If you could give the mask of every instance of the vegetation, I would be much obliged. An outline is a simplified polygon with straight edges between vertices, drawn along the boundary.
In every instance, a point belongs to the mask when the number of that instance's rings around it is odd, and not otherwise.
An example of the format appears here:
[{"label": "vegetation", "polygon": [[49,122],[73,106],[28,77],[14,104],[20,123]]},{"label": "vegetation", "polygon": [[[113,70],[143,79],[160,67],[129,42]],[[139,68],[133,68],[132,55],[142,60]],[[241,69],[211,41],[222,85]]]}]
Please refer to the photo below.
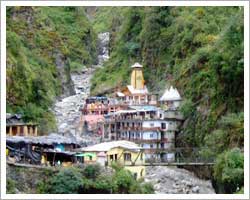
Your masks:
[{"label": "vegetation", "polygon": [[15,189],[16,185],[16,182],[13,180],[9,178],[7,178],[7,185],[6,189],[8,194],[15,194],[16,193]]},{"label": "vegetation", "polygon": [[39,122],[39,132],[43,134],[47,133],[56,129],[54,116],[51,112],[50,109],[56,97],[62,95],[70,84],[70,70],[75,71],[81,69],[84,65],[88,65],[95,62],[96,56],[96,35],[93,30],[91,25],[85,15],[84,9],[80,7],[7,7],[7,112],[20,113],[24,115],[26,121]]},{"label": "vegetation", "polygon": [[51,182],[51,186],[50,193],[57,194],[71,194],[78,193],[82,184],[81,174],[77,169],[73,168],[62,168],[64,169],[60,170],[58,174],[54,177],[53,178]]},{"label": "vegetation", "polygon": [[56,174],[44,182],[42,180],[39,184],[39,191],[43,193],[67,194],[80,194],[78,193],[87,194],[93,194],[100,193],[98,194],[125,193],[132,193],[145,194],[154,193],[153,186],[149,183],[145,183],[141,180],[139,181],[135,180],[132,174],[128,171],[120,167],[116,169],[114,173],[109,175],[110,174],[100,173],[100,170],[105,171],[98,165],[87,165],[84,169],[71,167],[62,169]]},{"label": "vegetation", "polygon": [[[143,64],[146,83],[150,91],[162,94],[166,86],[173,85],[178,88],[183,98],[182,110],[186,119],[176,139],[179,146],[198,147],[207,147],[200,153],[205,157],[220,157],[231,151],[232,147],[243,149],[244,115],[243,111],[244,97],[244,55],[243,51],[244,43],[243,9],[238,7],[147,7],[124,7],[122,12],[114,16],[104,9],[95,11],[98,20],[94,22],[96,27],[100,24],[106,24],[112,36],[111,48],[111,57],[104,68],[97,70],[93,78],[91,90],[92,94],[108,93],[113,90],[124,86],[129,82],[130,67],[135,61]],[[236,179],[238,187],[242,187],[243,182]],[[222,176],[222,171],[218,171],[216,176]],[[236,192],[234,186],[231,192]],[[102,19],[98,16],[107,16]],[[213,170],[217,171],[217,165]]]},{"label": "vegetation", "polygon": [[239,149],[235,148],[234,149],[226,151],[218,156],[215,167],[214,168],[214,178],[224,186],[224,190],[228,193],[240,192],[239,189],[243,190],[244,178],[244,159],[243,154]]},{"label": "vegetation", "polygon": [[[55,129],[55,120],[50,108],[56,97],[62,95],[64,91],[61,85],[70,85],[69,74],[71,70],[78,70],[95,62],[96,56],[96,33],[107,31],[111,32],[110,52],[110,59],[106,62],[104,67],[97,70],[92,80],[91,94],[107,94],[118,88],[125,86],[129,81],[130,67],[135,61],[143,64],[146,83],[151,91],[161,94],[166,86],[173,85],[178,88],[184,100],[182,110],[185,120],[176,139],[179,146],[198,147],[208,147],[200,153],[203,157],[216,156],[216,164],[214,168],[214,179],[220,184],[225,184],[224,192],[243,192],[243,157],[242,152],[244,145],[244,115],[243,111],[244,99],[244,42],[243,7],[108,7],[94,8],[94,10],[75,7],[7,7],[7,111],[20,113],[24,114],[26,120],[38,122],[40,132],[45,133]],[[113,177],[102,177],[97,173],[98,169],[89,167],[82,175],[87,179],[82,178],[80,188],[73,188],[79,192],[93,192],[132,193],[150,190],[150,186],[139,184],[131,179],[129,172],[117,168],[115,173],[123,182]],[[85,16],[86,11],[91,17],[91,23]],[[62,77],[66,77],[65,84],[61,83]],[[95,179],[99,179],[99,185],[95,184]]]}]

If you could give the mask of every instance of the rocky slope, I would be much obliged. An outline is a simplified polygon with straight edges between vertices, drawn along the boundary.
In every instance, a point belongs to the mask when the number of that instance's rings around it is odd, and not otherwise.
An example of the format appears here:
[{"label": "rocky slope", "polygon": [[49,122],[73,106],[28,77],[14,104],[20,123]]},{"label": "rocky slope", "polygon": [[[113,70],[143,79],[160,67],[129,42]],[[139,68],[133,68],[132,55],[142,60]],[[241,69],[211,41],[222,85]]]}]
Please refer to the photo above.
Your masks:
[{"label": "rocky slope", "polygon": [[84,104],[85,100],[90,94],[90,81],[95,70],[98,68],[102,67],[103,63],[109,58],[109,53],[108,49],[109,41],[109,32],[103,33],[98,34],[98,65],[92,65],[91,68],[85,68],[78,72],[71,73],[71,78],[73,82],[75,94],[61,99],[56,102],[53,109],[55,114],[57,123],[58,131],[60,134],[67,135],[71,137],[75,137],[79,140],[87,144],[94,143],[98,142],[100,138],[93,138],[90,136],[85,135],[82,131],[81,127],[82,125],[80,121],[81,115],[81,108]]},{"label": "rocky slope", "polygon": [[157,166],[150,167],[152,166],[146,168],[146,172],[145,181],[153,183],[155,191],[155,193],[166,194],[185,194],[192,193],[207,194],[211,194],[215,193],[210,180],[203,180],[198,178],[191,172],[184,169],[177,168],[173,167]]}]

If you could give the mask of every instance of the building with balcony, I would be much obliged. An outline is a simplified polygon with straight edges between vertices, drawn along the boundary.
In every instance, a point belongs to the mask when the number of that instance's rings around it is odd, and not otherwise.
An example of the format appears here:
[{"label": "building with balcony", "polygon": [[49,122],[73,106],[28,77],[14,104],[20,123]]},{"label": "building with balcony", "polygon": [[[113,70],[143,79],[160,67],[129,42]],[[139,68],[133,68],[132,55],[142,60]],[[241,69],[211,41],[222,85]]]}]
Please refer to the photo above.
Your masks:
[{"label": "building with balcony", "polygon": [[128,110],[121,110],[111,114],[105,116],[104,135],[107,138],[111,140],[125,140],[132,141],[140,145],[144,149],[145,153],[145,160],[155,159],[162,160],[167,160],[169,157],[168,153],[164,154],[158,150],[162,150],[174,148],[175,132],[178,129],[175,122],[165,120],[160,108],[153,106],[147,105],[145,106],[130,106]]},{"label": "building with balcony", "polygon": [[[122,140],[118,141],[106,142],[83,148],[78,149],[74,150],[81,153],[83,153],[84,157],[84,163],[98,163],[102,165],[111,166],[113,162],[114,163],[117,163],[133,173],[133,174],[136,179],[143,178],[145,175],[145,165],[144,167],[145,160],[145,156],[142,148],[138,145],[133,142]],[[88,162],[91,160],[93,162]]]}]

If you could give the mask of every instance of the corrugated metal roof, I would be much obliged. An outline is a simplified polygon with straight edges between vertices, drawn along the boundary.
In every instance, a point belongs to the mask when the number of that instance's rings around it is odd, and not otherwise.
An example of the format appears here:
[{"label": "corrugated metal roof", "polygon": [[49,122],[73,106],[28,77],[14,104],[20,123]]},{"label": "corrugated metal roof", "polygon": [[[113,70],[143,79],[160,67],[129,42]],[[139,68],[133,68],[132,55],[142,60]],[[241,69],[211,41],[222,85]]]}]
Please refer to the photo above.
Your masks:
[{"label": "corrugated metal roof", "polygon": [[49,145],[58,144],[77,144],[76,139],[72,137],[67,137],[54,133],[51,134],[47,136],[8,136],[6,137],[6,141],[12,143],[18,143],[23,142],[29,144],[45,144]]},{"label": "corrugated metal roof", "polygon": [[94,152],[104,152],[108,151],[113,148],[120,147],[126,149],[133,150],[137,150],[143,149],[136,144],[136,143],[124,140],[120,140],[118,141],[106,142],[98,144],[91,146],[78,149],[77,148],[78,153],[79,151]]},{"label": "corrugated metal roof", "polygon": [[156,111],[161,109],[155,106],[149,105],[139,105],[137,106],[130,106],[128,107],[137,111]]}]

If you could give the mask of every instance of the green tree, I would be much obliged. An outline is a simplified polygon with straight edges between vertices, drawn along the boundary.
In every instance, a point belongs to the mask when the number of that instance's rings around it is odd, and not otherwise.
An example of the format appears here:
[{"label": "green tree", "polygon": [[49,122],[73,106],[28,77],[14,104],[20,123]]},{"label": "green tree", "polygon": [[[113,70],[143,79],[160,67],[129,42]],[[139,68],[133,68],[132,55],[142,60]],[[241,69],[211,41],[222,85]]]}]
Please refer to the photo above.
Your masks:
[{"label": "green tree", "polygon": [[98,164],[94,164],[92,165],[88,165],[84,168],[83,175],[87,178],[89,178],[94,179],[98,177],[96,176],[99,176],[101,172],[101,166]]},{"label": "green tree", "polygon": [[73,168],[62,168],[57,175],[52,178],[50,187],[50,193],[61,194],[77,194],[81,189],[83,187],[82,182],[82,176],[80,172],[77,169]]},{"label": "green tree", "polygon": [[236,192],[243,186],[244,182],[244,156],[240,149],[234,148],[219,155],[216,161],[214,168],[214,176],[216,180],[220,183],[224,185],[224,190],[225,188],[226,193],[232,193]]}]

